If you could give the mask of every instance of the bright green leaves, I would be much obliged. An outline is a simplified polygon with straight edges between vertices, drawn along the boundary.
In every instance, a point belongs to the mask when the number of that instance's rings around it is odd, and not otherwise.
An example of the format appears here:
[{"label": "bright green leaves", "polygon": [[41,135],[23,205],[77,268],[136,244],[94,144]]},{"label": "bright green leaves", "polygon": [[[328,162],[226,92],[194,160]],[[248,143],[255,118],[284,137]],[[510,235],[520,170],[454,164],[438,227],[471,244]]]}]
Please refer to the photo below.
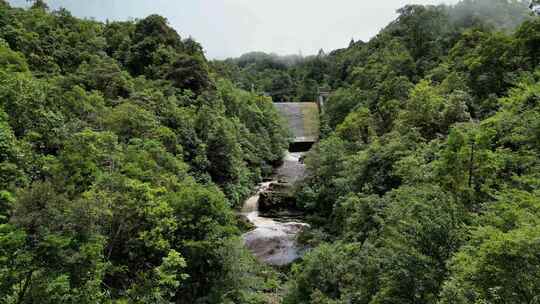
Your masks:
[{"label": "bright green leaves", "polygon": [[127,71],[122,70],[117,61],[109,57],[103,56],[92,56],[89,60],[82,63],[74,73],[69,75],[67,82],[71,82],[77,85],[82,86],[88,90],[98,90],[102,92],[103,96],[107,99],[115,99],[119,97],[127,98],[134,89],[131,77]]},{"label": "bright green leaves", "polygon": [[332,209],[333,203],[337,196],[343,189],[339,187],[336,180],[344,169],[344,157],[346,149],[345,142],[336,136],[333,136],[321,142],[309,153],[306,159],[306,165],[310,173],[310,183],[305,185],[300,193],[300,197],[299,201],[304,208],[318,213],[327,214]]},{"label": "bright green leaves", "polygon": [[428,139],[432,139],[435,137],[437,129],[437,125],[440,120],[439,116],[442,109],[444,100],[428,82],[422,81],[413,89],[407,102],[405,108],[400,117],[404,124],[403,128],[417,128],[422,136]]},{"label": "bright green leaves", "polygon": [[24,285],[25,279],[27,280],[29,270],[27,266],[33,257],[26,247],[26,242],[27,236],[23,230],[15,228],[13,225],[1,223],[0,228],[0,296],[4,299],[14,302]]},{"label": "bright green leaves", "polygon": [[120,136],[122,140],[126,141],[130,138],[147,138],[154,129],[158,127],[158,123],[155,116],[150,112],[132,103],[123,103],[113,109],[109,115],[105,119],[105,124],[113,131]]},{"label": "bright green leaves", "polygon": [[214,182],[223,187],[224,191],[233,204],[238,204],[242,198],[249,194],[251,182],[261,179],[261,173],[268,174],[270,164],[280,159],[288,143],[287,133],[276,110],[268,98],[264,98],[235,88],[227,81],[218,81],[217,86],[217,97],[211,100],[212,104],[202,98],[197,101],[204,102],[197,114],[194,126],[198,138],[204,145],[198,145],[192,153],[193,161],[193,169],[198,173],[208,173]]},{"label": "bright green leaves", "polygon": [[24,57],[21,53],[15,52],[11,50],[5,41],[0,40],[0,67],[5,70],[9,72],[28,72],[28,66]]},{"label": "bright green leaves", "polygon": [[[523,1],[463,1],[453,8],[409,6],[400,11],[400,17],[379,35],[366,44],[353,44],[347,49],[334,52],[336,83],[349,84],[336,89],[327,102],[324,120],[331,129],[305,160],[311,172],[298,195],[315,229],[304,237],[311,246],[328,240],[334,244],[315,247],[294,270],[286,300],[290,303],[533,303],[539,302],[538,218],[539,161],[539,93],[537,65],[537,21],[525,22],[515,35],[492,31],[480,20],[486,20],[497,26],[516,27],[516,21],[525,19]],[[472,19],[466,19],[479,10],[487,12]]]},{"label": "bright green leaves", "polygon": [[60,110],[60,105],[51,97],[51,85],[43,81],[37,80],[30,75],[25,73],[11,73],[0,71],[0,101],[5,111],[9,116],[9,122],[14,132],[17,137],[30,136],[40,139],[36,149],[51,150],[56,148],[59,143],[60,138],[63,136],[65,119],[63,114]]},{"label": "bright green leaves", "polygon": [[399,17],[396,21],[388,26],[386,31],[393,35],[400,37],[409,51],[418,71],[421,75],[438,64],[438,61],[444,53],[445,42],[442,38],[449,34],[452,29],[445,7],[437,6],[406,5],[398,10]]},{"label": "bright green leaves", "polygon": [[[538,157],[531,154],[537,154],[535,124],[538,113],[536,97],[538,90],[537,83],[513,90],[510,96],[502,100],[503,108],[499,113],[482,123],[476,130],[468,133],[476,134],[473,143],[476,147],[474,166],[469,167],[472,174],[469,179],[474,184],[480,182],[481,186],[474,187],[489,194],[494,202],[484,206],[482,215],[471,229],[471,239],[451,261],[452,274],[444,286],[441,303],[465,303],[476,302],[481,303],[536,302],[540,286],[536,283],[540,272],[537,254],[538,248],[539,229],[538,216],[539,212],[537,186]],[[456,134],[450,137],[449,142],[451,146],[462,146],[468,139],[455,130]],[[459,168],[459,161],[455,159],[452,163],[454,168]],[[494,146],[499,147],[493,152]],[[473,151],[468,149],[469,154]]]},{"label": "bright green leaves", "polygon": [[63,181],[64,186],[70,193],[75,194],[81,193],[85,191],[102,175],[106,172],[111,173],[119,169],[118,154],[119,149],[116,135],[110,132],[97,132],[86,130],[82,132],[74,134],[65,144],[64,150],[59,156],[59,162],[57,166],[57,174]]},{"label": "bright green leaves", "polygon": [[224,196],[216,188],[202,186],[192,182],[186,184],[179,192],[168,194],[167,199],[176,216],[176,222],[180,229],[181,234],[177,236],[179,240],[186,240],[206,242],[223,238],[235,231],[232,225],[233,221],[233,215],[226,203]]},{"label": "bright green leaves", "polygon": [[163,258],[163,262],[156,270],[159,277],[159,284],[174,288],[178,288],[180,286],[180,282],[188,277],[188,275],[178,272],[187,266],[186,262],[178,252],[171,250],[165,258]]},{"label": "bright green leaves", "polygon": [[[24,243],[18,246],[17,258],[14,258],[8,268],[11,275],[20,278],[9,288],[5,289],[7,298],[16,298],[24,302],[40,301],[46,303],[53,303],[59,299],[65,299],[70,303],[74,302],[91,303],[99,300],[102,295],[100,284],[104,274],[105,262],[102,255],[103,251],[104,239],[98,234],[98,223],[102,215],[103,206],[98,204],[89,204],[85,201],[80,200],[69,202],[66,197],[56,191],[50,183],[35,183],[33,186],[17,193],[17,200],[13,205],[12,225],[25,235]],[[11,233],[5,236],[11,238],[17,234]]]},{"label": "bright green leaves", "polygon": [[24,183],[24,174],[21,169],[22,157],[20,144],[15,137],[11,128],[8,122],[8,115],[0,108],[0,188],[7,189],[15,185]]},{"label": "bright green leaves", "polygon": [[[191,39],[182,40],[162,17],[154,16],[135,22],[105,24],[75,18],[65,10],[13,9],[1,2],[0,24],[0,297],[8,303],[98,303],[115,300],[148,303],[195,302],[210,296],[217,301],[262,301],[267,276],[274,277],[257,267],[236,237],[239,233],[231,206],[240,202],[282,154],[287,144],[286,131],[269,99],[237,89],[226,81],[217,81],[210,77],[201,46]],[[126,67],[138,77],[133,79]]]},{"label": "bright green leaves", "polygon": [[181,284],[189,275],[182,273],[182,269],[187,266],[185,259],[175,250],[171,250],[166,257],[163,258],[162,264],[155,269],[158,279],[159,292],[165,294],[164,298],[169,298],[175,296],[177,291]]},{"label": "bright green leaves", "polygon": [[470,109],[473,117],[482,119],[494,114],[498,107],[495,99],[503,95],[512,85],[512,80],[517,78],[521,63],[521,58],[514,55],[517,51],[513,44],[512,37],[499,33],[493,33],[476,30],[472,30],[464,33],[461,38],[452,49],[450,52],[451,63],[457,71],[464,72],[467,78],[468,85],[474,94],[475,100]]},{"label": "bright green leaves", "polygon": [[334,92],[331,96],[324,109],[324,118],[329,122],[330,127],[334,128],[343,121],[346,117],[356,106],[360,105],[364,102],[364,98],[359,91],[354,89],[349,89],[341,88]]},{"label": "bright green leaves", "polygon": [[42,9],[31,9],[22,13],[11,10],[8,14],[9,22],[0,31],[0,37],[4,38],[14,50],[24,53],[31,69],[43,75],[48,73],[71,72],[81,63],[93,54],[99,53],[104,47],[104,40],[100,38],[101,27],[97,22],[88,20],[79,21],[64,9],[55,11],[54,14]]},{"label": "bright green leaves", "polygon": [[[336,243],[338,244],[325,244],[320,246],[315,250],[307,254],[304,258],[305,260],[302,265],[294,265],[292,271],[292,278],[289,292],[283,302],[287,304],[298,303],[315,303],[334,304],[361,301],[364,295],[365,290],[359,286],[366,277],[354,275],[362,273],[362,270],[367,267],[362,263],[360,251],[361,251],[360,245],[355,243],[349,244]],[[368,303],[365,301],[358,303]]]},{"label": "bright green leaves", "polygon": [[473,229],[471,241],[451,260],[451,266],[452,274],[444,286],[441,303],[480,303],[484,302],[497,303],[507,303],[511,302],[534,303],[539,300],[540,286],[537,279],[540,275],[540,261],[538,257],[540,231],[538,217],[539,198],[538,193],[530,193],[519,191],[512,191],[502,195],[494,205],[490,206],[480,220],[481,225]]},{"label": "bright green leaves", "polygon": [[124,151],[123,163],[120,164],[121,170],[125,175],[145,182],[149,182],[153,184],[162,186],[172,190],[177,188],[177,184],[187,177],[188,166],[183,161],[181,157],[168,153],[164,146],[159,141],[151,140],[143,140],[133,139]]},{"label": "bright green leaves", "polygon": [[540,115],[540,107],[538,102],[540,91],[540,79],[536,75],[536,80],[531,83],[524,83],[519,87],[512,90],[509,97],[502,99],[503,111],[499,112],[496,116],[486,121],[486,126],[493,126],[499,135],[499,140],[501,145],[512,147],[515,149],[520,148],[522,153],[527,153],[527,150],[536,151],[540,151],[540,136],[538,131],[540,127],[539,119]]},{"label": "bright green leaves", "polygon": [[433,86],[427,81],[420,81],[411,92],[408,100],[406,101],[404,110],[399,115],[399,121],[397,127],[402,133],[412,130],[419,132],[422,137],[427,140],[432,140],[439,136],[446,134],[452,125],[459,122],[466,122],[470,120],[470,116],[468,112],[467,104],[469,97],[467,93],[460,91],[455,91],[448,95],[443,95],[438,87]]},{"label": "bright green leaves", "polygon": [[209,88],[212,82],[209,75],[207,63],[201,47],[191,39],[182,40],[175,30],[170,27],[166,19],[157,15],[152,15],[135,23],[134,29],[130,30],[130,25],[116,23],[114,31],[116,35],[109,38],[124,39],[124,43],[128,41],[134,41],[129,50],[123,49],[122,42],[116,40],[116,47],[121,49],[114,51],[124,53],[126,65],[135,76],[144,75],[153,79],[168,79],[175,88],[189,90],[198,94]]},{"label": "bright green leaves", "polygon": [[490,143],[493,135],[488,128],[487,130],[479,129],[473,125],[463,125],[453,129],[449,136],[446,148],[442,151],[440,161],[438,164],[438,172],[441,183],[447,187],[451,191],[461,196],[464,201],[474,204],[490,199],[491,193],[501,186],[502,181],[497,179],[499,172],[504,169],[507,164],[509,155],[503,150],[495,152],[491,149]]},{"label": "bright green leaves", "polygon": [[521,176],[535,174],[538,167],[538,157],[533,155],[538,150],[536,126],[538,119],[538,107],[534,101],[539,90],[538,84],[534,84],[513,90],[511,95],[507,98],[502,99],[503,109],[494,116],[484,121],[479,125],[467,124],[455,127],[451,132],[448,138],[445,149],[441,153],[441,157],[438,163],[440,179],[450,190],[475,200],[485,201],[493,198],[493,192],[501,189]]},{"label": "bright green leaves", "polygon": [[72,128],[77,129],[87,127],[94,127],[102,125],[102,117],[105,112],[105,101],[101,94],[95,92],[89,92],[77,85],[74,85],[69,91],[64,92],[62,96],[57,98],[62,100],[62,109],[65,114],[71,121]]},{"label": "bright green leaves", "polygon": [[400,302],[415,298],[428,303],[433,302],[439,292],[439,287],[446,274],[445,265],[446,260],[458,249],[462,239],[462,234],[461,230],[467,219],[464,208],[448,193],[443,192],[440,188],[427,185],[418,185],[413,188],[409,187],[403,187],[391,192],[384,197],[387,206],[382,213],[381,235],[379,239],[381,251],[378,255],[382,262],[381,288],[374,299],[385,299],[383,303],[391,298],[395,301]]},{"label": "bright green leaves", "polygon": [[355,194],[351,194],[346,197],[341,198],[335,205],[333,215],[334,226],[336,230],[335,233],[341,236],[343,240],[358,242],[364,242],[369,236],[372,233],[379,228],[379,214],[384,204],[380,197],[375,195],[365,196],[360,196]]},{"label": "bright green leaves", "polygon": [[344,122],[337,127],[336,132],[341,138],[362,144],[369,144],[372,137],[376,134],[372,128],[373,125],[369,111],[367,108],[361,108],[351,113],[346,117]]},{"label": "bright green leaves", "polygon": [[463,242],[464,227],[469,221],[465,208],[449,193],[436,186],[425,184],[412,187],[401,187],[381,197],[375,196],[352,195],[337,202],[333,216],[335,228],[331,232],[336,233],[340,240],[352,243],[337,242],[332,245],[321,245],[306,255],[302,264],[294,266],[290,290],[286,297],[286,303],[311,303],[316,299],[322,303],[351,303],[436,303],[442,283],[447,276],[446,262]]},{"label": "bright green leaves", "polygon": [[15,199],[11,193],[5,190],[1,190],[3,191],[0,191],[0,224],[6,223],[7,222],[9,218],[9,214],[12,208],[12,206],[15,201]]}]

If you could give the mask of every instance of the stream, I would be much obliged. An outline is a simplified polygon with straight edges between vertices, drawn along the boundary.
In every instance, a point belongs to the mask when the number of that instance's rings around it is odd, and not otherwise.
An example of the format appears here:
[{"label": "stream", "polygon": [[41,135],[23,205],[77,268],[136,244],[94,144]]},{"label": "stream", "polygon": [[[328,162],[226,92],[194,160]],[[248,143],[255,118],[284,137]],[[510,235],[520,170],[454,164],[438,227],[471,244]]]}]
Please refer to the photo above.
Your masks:
[{"label": "stream", "polygon": [[303,178],[305,173],[305,166],[301,160],[304,153],[293,153],[287,152],[284,158],[283,163],[276,171],[276,175],[273,177],[272,181],[264,182],[258,185],[256,193],[245,201],[242,209],[242,213],[256,228],[244,234],[243,237],[245,245],[260,262],[266,263],[271,265],[280,266],[288,265],[300,257],[304,250],[296,241],[298,234],[304,229],[309,227],[308,224],[297,221],[290,221],[290,218],[280,217],[271,218],[261,215],[259,211],[259,201],[261,194],[270,190],[273,184],[280,183],[284,183],[293,184]]}]

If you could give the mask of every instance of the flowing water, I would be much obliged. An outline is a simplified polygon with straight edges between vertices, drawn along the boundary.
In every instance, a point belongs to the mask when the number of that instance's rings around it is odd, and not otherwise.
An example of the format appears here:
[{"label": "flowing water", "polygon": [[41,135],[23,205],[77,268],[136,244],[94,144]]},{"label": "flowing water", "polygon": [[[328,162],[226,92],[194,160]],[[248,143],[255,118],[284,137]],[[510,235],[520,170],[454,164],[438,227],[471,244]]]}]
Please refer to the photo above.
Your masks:
[{"label": "flowing water", "polygon": [[299,233],[310,225],[300,222],[292,222],[282,221],[285,219],[264,217],[259,214],[258,203],[261,194],[269,190],[273,184],[278,182],[294,183],[301,179],[305,173],[305,167],[301,160],[303,153],[287,153],[284,159],[283,165],[277,171],[277,175],[273,181],[265,182],[259,185],[255,194],[245,201],[242,212],[246,217],[256,228],[243,235],[245,245],[254,255],[260,261],[272,265],[281,266],[289,264],[301,256],[302,248],[297,244],[296,239]]}]

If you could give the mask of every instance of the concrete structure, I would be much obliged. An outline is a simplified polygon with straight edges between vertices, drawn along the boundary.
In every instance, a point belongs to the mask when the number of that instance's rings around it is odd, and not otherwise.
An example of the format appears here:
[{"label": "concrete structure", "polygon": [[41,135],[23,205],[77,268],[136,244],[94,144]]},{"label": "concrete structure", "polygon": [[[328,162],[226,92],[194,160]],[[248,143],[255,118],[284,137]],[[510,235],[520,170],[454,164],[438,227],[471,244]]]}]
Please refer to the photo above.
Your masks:
[{"label": "concrete structure", "polygon": [[318,102],[317,100],[318,104],[320,113],[323,113],[324,106],[329,97],[331,93],[326,91],[320,91],[319,93]]},{"label": "concrete structure", "polygon": [[290,147],[290,152],[301,152],[309,150],[313,144],[318,141],[320,128],[319,113],[319,105],[315,102],[302,102],[298,103],[273,103],[276,107],[288,124],[292,135],[292,139]]}]

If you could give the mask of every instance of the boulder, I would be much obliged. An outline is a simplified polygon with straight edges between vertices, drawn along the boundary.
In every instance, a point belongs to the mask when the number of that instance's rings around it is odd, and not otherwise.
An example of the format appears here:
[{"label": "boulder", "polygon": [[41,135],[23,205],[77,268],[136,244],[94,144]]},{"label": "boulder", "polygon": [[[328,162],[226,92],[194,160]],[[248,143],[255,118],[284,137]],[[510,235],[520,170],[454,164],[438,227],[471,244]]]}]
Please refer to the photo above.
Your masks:
[{"label": "boulder", "polygon": [[260,212],[265,214],[274,213],[281,213],[287,211],[297,211],[296,200],[294,195],[289,191],[270,191],[265,192],[261,193],[258,203],[258,207]]}]

